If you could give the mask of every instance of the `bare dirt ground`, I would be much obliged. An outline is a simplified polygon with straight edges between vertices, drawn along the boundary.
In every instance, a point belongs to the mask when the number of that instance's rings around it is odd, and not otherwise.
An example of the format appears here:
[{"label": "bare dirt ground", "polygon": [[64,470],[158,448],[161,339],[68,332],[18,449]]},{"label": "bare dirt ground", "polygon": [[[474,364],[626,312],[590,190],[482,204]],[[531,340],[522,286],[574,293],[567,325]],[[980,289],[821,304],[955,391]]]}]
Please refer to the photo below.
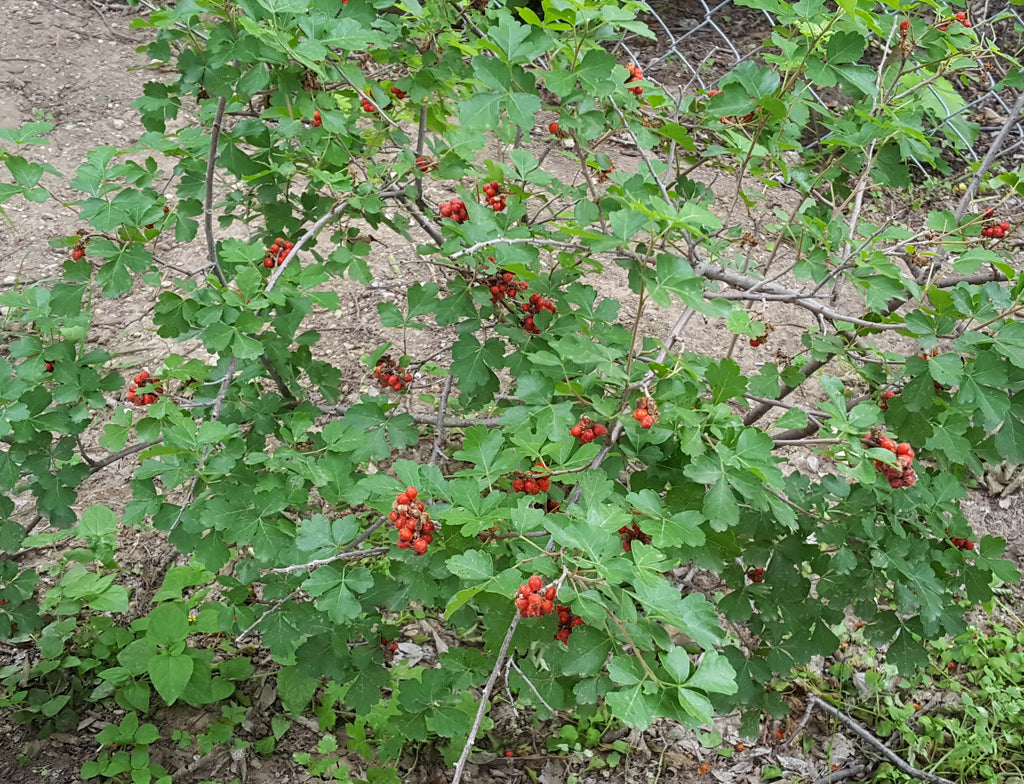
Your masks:
[{"label": "bare dirt ground", "polygon": [[[83,0],[0,0],[4,31],[0,36],[0,127],[15,127],[33,119],[50,119],[57,125],[41,158],[69,176],[95,145],[127,149],[143,131],[131,104],[154,74],[134,49],[148,39],[147,31],[129,29],[130,16],[116,7]],[[714,763],[711,778],[732,783],[760,781],[764,765],[771,762],[809,782],[828,769],[864,757],[847,739],[811,722],[808,731],[819,739],[807,749],[785,743],[801,711],[786,722],[766,723],[761,738],[729,758],[701,746],[695,734],[663,721],[646,732],[604,737],[607,743],[624,737],[631,749],[615,769],[591,770],[589,753],[571,748],[550,752],[544,747],[545,734],[507,712],[495,711],[503,747],[517,750],[512,760],[497,753],[475,755],[470,780],[484,784],[535,781],[554,784],[576,774],[580,783],[700,781],[696,768],[704,760]],[[161,727],[163,739],[152,752],[180,784],[204,781],[288,784],[314,780],[292,755],[314,752],[321,733],[313,723],[296,721],[269,758],[223,751],[199,759],[171,743],[171,732],[180,729],[197,735],[220,714],[175,707],[150,718]],[[401,263],[416,256],[405,240],[383,235],[374,238],[374,287],[346,290],[353,307],[324,319],[316,327],[330,336],[324,358],[353,368],[342,391],[358,392],[366,383],[358,358],[385,340],[397,338],[359,320],[382,299],[399,297],[412,276],[430,276],[430,272]],[[97,755],[96,732],[117,716],[95,711],[84,717],[76,731],[36,741],[31,731],[0,710],[0,784],[78,783],[81,764]],[[0,290],[53,277],[67,255],[46,243],[78,229],[74,213],[12,201],[4,205],[11,223],[0,223],[0,243],[6,250]],[[149,326],[153,300],[135,296],[97,303],[99,337],[125,367],[136,367],[167,350]],[[1006,537],[1012,557],[1024,564],[1024,507],[1020,490],[1004,499],[973,490],[966,506],[976,531]],[[127,531],[118,556],[125,569],[136,571],[140,596],[150,595],[150,584],[177,555],[155,532]],[[98,499],[116,508],[130,500],[125,486],[132,467],[129,462],[100,473],[88,484],[79,500],[83,508]],[[400,764],[406,782],[442,782],[447,778],[444,766],[426,749]],[[703,352],[725,354],[733,338],[724,328],[695,323],[691,329]],[[254,693],[251,716],[238,732],[261,738],[274,708]],[[782,326],[773,337],[773,350],[791,356],[799,350],[799,331]],[[198,269],[204,260],[187,252],[165,253],[175,266],[165,271]],[[719,725],[725,748],[739,741],[737,717],[725,717]],[[734,356],[749,370],[764,357],[743,344]],[[663,334],[667,314],[652,313],[648,332]],[[622,280],[609,277],[604,294],[614,296],[624,289]],[[792,460],[799,470],[808,470],[807,454],[793,450]],[[777,308],[762,315],[784,325],[788,316]],[[679,7],[680,20],[696,14],[696,8]],[[71,199],[71,191],[56,184],[55,192]],[[622,149],[622,165],[629,166],[631,151]],[[56,550],[37,554],[37,558],[58,558]],[[362,762],[352,758],[353,776],[361,771]],[[0,664],[12,654],[0,647]]]}]

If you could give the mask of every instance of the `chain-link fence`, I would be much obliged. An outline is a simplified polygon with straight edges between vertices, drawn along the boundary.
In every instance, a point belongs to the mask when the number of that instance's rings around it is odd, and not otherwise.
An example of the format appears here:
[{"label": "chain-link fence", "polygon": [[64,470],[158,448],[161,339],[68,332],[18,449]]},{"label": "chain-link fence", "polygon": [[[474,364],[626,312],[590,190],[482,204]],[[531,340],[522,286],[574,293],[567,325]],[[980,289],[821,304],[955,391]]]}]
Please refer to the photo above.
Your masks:
[{"label": "chain-link fence", "polygon": [[[774,50],[769,39],[778,21],[767,11],[740,6],[729,0],[711,4],[706,0],[651,0],[647,23],[658,38],[655,46],[637,36],[623,43],[626,50],[654,74],[663,73],[686,92],[701,92],[713,88],[719,78],[744,60],[760,58],[765,52]],[[1016,61],[1024,49],[1024,16],[1018,8],[1006,3],[981,3],[966,12],[984,55],[969,81],[954,84],[964,102],[950,107],[947,96],[933,84],[925,84],[936,104],[945,108],[946,116],[934,130],[959,136],[961,153],[969,163],[980,163],[1008,121],[1013,124],[995,152],[1003,168],[1013,168],[1007,157],[1024,159],[1024,127],[1018,122],[1020,110],[1016,102],[1024,87]],[[964,118],[980,126],[977,140],[966,139],[955,121]],[[937,26],[946,22],[927,7],[907,14],[918,15]],[[833,111],[836,103],[825,96],[811,92],[825,111]],[[880,9],[880,13],[892,13],[891,9]]]}]

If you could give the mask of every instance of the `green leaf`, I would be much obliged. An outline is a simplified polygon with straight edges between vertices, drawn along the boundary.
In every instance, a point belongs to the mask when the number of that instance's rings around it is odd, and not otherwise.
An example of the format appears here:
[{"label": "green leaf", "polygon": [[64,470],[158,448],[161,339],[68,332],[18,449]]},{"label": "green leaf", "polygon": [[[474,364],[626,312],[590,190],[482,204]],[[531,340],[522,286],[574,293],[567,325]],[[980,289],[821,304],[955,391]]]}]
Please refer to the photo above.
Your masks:
[{"label": "green leaf", "polygon": [[312,698],[319,685],[319,680],[304,673],[298,667],[290,666],[281,669],[277,675],[277,687],[278,695],[285,710],[294,715],[301,715]]},{"label": "green leaf", "polygon": [[738,689],[735,670],[727,659],[712,649],[706,651],[698,669],[686,683],[687,687],[710,693],[735,694]]},{"label": "green leaf", "polygon": [[482,345],[472,333],[464,332],[457,340],[452,348],[452,362],[451,369],[457,379],[458,387],[463,394],[464,404],[468,406],[481,406],[490,401],[499,388],[498,380],[495,371],[504,367],[504,344],[496,338],[490,338]]},{"label": "green leaf", "polygon": [[149,660],[148,671],[152,684],[167,705],[173,705],[184,693],[192,674],[194,667],[194,661],[187,653],[173,654],[162,651]]},{"label": "green leaf", "polygon": [[610,691],[606,696],[606,701],[614,716],[628,726],[638,729],[645,729],[652,724],[658,713],[658,694],[648,694],[641,683]]},{"label": "green leaf", "polygon": [[82,535],[88,537],[103,537],[114,533],[117,529],[118,521],[114,512],[105,506],[96,504],[90,507],[82,515],[78,530]]},{"label": "green leaf", "polygon": [[161,587],[154,596],[152,601],[156,603],[171,599],[179,600],[183,598],[183,591],[187,588],[202,585],[206,585],[213,581],[215,575],[201,566],[194,565],[192,566],[172,566],[167,570]]},{"label": "green leaf", "polygon": [[705,495],[702,510],[703,514],[715,531],[723,531],[739,522],[739,504],[726,479],[719,479]]},{"label": "green leaf", "polygon": [[455,459],[473,464],[473,468],[460,470],[456,475],[482,477],[490,484],[495,484],[500,477],[518,468],[520,459],[507,449],[501,432],[479,425],[468,428],[465,432],[462,449],[454,454]]},{"label": "green leaf", "polygon": [[189,633],[188,612],[184,604],[177,602],[159,605],[150,612],[147,618],[147,625],[146,638],[159,645],[172,646],[183,643]]},{"label": "green leaf", "polygon": [[907,628],[903,627],[896,638],[890,645],[885,658],[895,666],[900,675],[908,676],[926,666],[929,660],[928,653],[922,644],[915,640]]},{"label": "green leaf", "polygon": [[472,582],[477,582],[491,578],[494,574],[492,558],[489,553],[478,550],[470,550],[465,553],[453,556],[446,561],[449,571],[464,580]]}]

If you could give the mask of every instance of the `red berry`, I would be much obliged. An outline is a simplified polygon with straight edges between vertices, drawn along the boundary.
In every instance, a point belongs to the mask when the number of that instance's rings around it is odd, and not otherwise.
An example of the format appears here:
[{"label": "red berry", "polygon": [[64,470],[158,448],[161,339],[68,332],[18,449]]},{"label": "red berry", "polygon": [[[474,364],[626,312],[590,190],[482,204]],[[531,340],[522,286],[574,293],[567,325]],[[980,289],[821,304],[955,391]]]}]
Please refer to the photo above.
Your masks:
[{"label": "red berry", "polygon": [[577,438],[581,436],[583,429],[581,425],[577,425],[570,429],[570,435]]},{"label": "red berry", "polygon": [[580,443],[585,444],[593,442],[595,438],[594,430],[587,430],[583,431],[579,437]]},{"label": "red berry", "polygon": [[515,478],[512,483],[512,487],[513,491],[518,492],[524,492],[525,483],[522,478]]},{"label": "red berry", "polygon": [[538,484],[534,479],[528,479],[523,484],[523,489],[527,494],[534,495],[538,494],[540,491]]},{"label": "red berry", "polygon": [[999,224],[999,228],[1003,231],[1008,231],[1011,227],[1010,223],[1006,221],[1004,221]]},{"label": "red berry", "polygon": [[655,422],[654,417],[649,415],[642,420],[640,424],[643,429],[650,429]]},{"label": "red berry", "polygon": [[322,124],[321,116],[318,110],[314,110],[312,124],[315,127],[320,127]]},{"label": "red berry", "polygon": [[417,555],[424,555],[427,551],[429,544],[427,540],[421,537],[415,540],[412,544],[412,548]]},{"label": "red berry", "polygon": [[45,371],[49,373],[54,372],[54,363],[48,360],[44,362]]},{"label": "red berry", "polygon": [[541,577],[537,575],[534,575],[529,578],[528,582],[528,586],[532,592],[536,592],[540,590],[543,585],[543,581]]},{"label": "red berry", "polygon": [[605,435],[607,431],[606,427],[602,424],[595,424],[593,427],[593,433],[595,437],[601,437]]},{"label": "red berry", "polygon": [[885,435],[883,435],[878,437],[878,446],[889,451],[896,452],[897,450],[897,446],[893,439]]},{"label": "red berry", "polygon": [[263,266],[269,269],[274,267],[275,263],[273,259],[268,257],[263,260]]},{"label": "red berry", "polygon": [[910,26],[909,20],[904,20],[900,22],[899,29],[901,33],[905,33],[909,30]]},{"label": "red berry", "polygon": [[85,256],[86,252],[84,248],[75,248],[72,252],[71,256],[73,260],[79,260]]},{"label": "red berry", "polygon": [[412,486],[406,487],[405,494],[409,500],[414,500],[418,497],[418,492],[417,487]]},{"label": "red berry", "polygon": [[544,598],[548,600],[553,601],[556,595],[556,588],[553,586],[549,586],[545,592]]},{"label": "red berry", "polygon": [[553,135],[560,136],[560,128],[559,123],[555,122],[551,122],[549,126],[549,132]]}]

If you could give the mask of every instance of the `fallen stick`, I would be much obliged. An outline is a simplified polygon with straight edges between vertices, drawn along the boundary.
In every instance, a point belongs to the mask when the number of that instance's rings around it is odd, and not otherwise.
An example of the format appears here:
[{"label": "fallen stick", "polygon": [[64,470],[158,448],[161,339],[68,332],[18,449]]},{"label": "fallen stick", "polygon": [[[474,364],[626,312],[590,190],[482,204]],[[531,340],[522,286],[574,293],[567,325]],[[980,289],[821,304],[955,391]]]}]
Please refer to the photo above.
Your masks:
[{"label": "fallen stick", "polygon": [[807,694],[808,701],[813,705],[839,720],[859,738],[877,750],[887,760],[902,772],[912,777],[934,784],[956,784],[950,780],[913,767],[889,749],[876,737],[855,720],[812,694]]}]

